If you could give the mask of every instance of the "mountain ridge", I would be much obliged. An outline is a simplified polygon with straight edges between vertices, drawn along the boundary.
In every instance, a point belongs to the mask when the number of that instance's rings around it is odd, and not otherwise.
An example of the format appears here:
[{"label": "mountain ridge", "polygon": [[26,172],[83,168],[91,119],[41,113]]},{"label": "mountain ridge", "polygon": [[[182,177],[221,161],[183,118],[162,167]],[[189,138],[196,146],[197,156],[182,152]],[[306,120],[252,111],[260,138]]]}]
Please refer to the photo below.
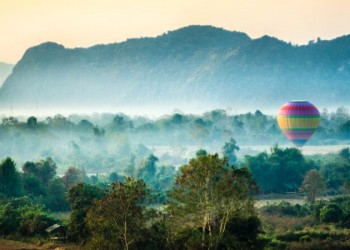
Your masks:
[{"label": "mountain ridge", "polygon": [[14,66],[15,65],[7,63],[1,62],[0,63],[0,87],[1,87],[3,83],[9,75],[11,72]]},{"label": "mountain ridge", "polygon": [[82,107],[107,107],[115,108],[126,106],[168,105],[174,108],[190,106],[227,107],[239,108],[243,107],[264,109],[272,105],[279,106],[285,102],[294,99],[307,99],[325,107],[329,102],[334,106],[348,105],[347,96],[350,92],[350,34],[331,40],[318,40],[305,45],[297,46],[267,35],[253,40],[245,33],[225,30],[211,26],[201,26],[195,25],[168,32],[156,37],[131,39],[118,43],[95,45],[88,48],[80,48],[68,49],[61,45],[53,42],[46,42],[28,49],[24,54],[0,89],[0,103],[2,107],[7,106],[34,108],[39,102],[47,107],[77,108]]}]

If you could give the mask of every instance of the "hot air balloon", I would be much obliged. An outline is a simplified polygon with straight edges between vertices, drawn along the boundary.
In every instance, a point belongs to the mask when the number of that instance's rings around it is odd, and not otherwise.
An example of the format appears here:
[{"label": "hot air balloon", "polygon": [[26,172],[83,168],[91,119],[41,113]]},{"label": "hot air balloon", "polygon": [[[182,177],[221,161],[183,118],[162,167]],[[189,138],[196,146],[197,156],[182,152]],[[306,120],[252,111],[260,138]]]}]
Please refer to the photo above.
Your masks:
[{"label": "hot air balloon", "polygon": [[277,119],[280,128],[287,138],[291,141],[298,147],[302,147],[308,140],[313,134],[318,127],[320,123],[320,114],[318,110],[314,105],[309,102],[305,101],[292,101],[283,105],[280,110]]}]

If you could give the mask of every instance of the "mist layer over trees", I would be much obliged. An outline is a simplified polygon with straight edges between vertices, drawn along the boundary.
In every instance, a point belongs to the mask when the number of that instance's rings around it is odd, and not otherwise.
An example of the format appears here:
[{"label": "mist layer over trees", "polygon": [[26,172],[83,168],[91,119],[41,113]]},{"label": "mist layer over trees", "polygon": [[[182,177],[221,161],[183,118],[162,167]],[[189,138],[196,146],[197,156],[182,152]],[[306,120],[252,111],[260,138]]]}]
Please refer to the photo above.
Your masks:
[{"label": "mist layer over trees", "polygon": [[[16,161],[22,164],[26,161],[37,161],[49,157],[58,165],[57,171],[61,176],[68,167],[75,166],[89,173],[102,173],[123,172],[134,171],[135,167],[151,154],[155,155],[159,165],[180,167],[193,157],[198,148],[204,148],[208,151],[223,153],[221,147],[233,137],[239,146],[250,146],[267,145],[267,148],[275,144],[284,145],[291,145],[279,129],[275,117],[264,114],[258,110],[253,113],[233,115],[224,110],[214,110],[201,115],[196,115],[176,113],[155,119],[150,119],[146,117],[129,117],[123,114],[102,114],[89,116],[73,115],[66,117],[60,115],[44,118],[38,118],[33,116],[25,118],[7,117],[2,117],[0,128],[0,157],[4,158],[10,156]],[[346,144],[350,139],[350,116],[348,110],[344,108],[338,108],[336,112],[329,112],[325,110],[322,114],[321,126],[310,140],[307,145],[321,145]],[[230,145],[226,145],[226,150],[233,150]],[[248,153],[259,153],[257,150]]]}]

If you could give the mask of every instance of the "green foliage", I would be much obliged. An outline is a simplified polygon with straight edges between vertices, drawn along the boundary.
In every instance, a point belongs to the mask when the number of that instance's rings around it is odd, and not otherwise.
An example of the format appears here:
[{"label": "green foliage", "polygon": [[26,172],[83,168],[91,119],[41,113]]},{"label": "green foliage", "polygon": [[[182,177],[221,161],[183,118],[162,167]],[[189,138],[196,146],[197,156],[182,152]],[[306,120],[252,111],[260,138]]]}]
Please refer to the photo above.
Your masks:
[{"label": "green foliage", "polygon": [[9,197],[15,197],[19,196],[22,192],[22,185],[20,175],[17,170],[15,166],[15,163],[12,159],[8,157],[0,163],[0,192]]},{"label": "green foliage", "polygon": [[112,188],[106,197],[98,201],[92,206],[87,215],[86,220],[88,227],[91,232],[92,236],[87,246],[88,249],[132,249],[134,245],[141,241],[145,230],[146,222],[144,215],[145,213],[145,207],[144,203],[147,198],[148,194],[145,183],[135,179],[127,178],[125,183],[119,182],[112,184]]},{"label": "green foliage", "polygon": [[342,148],[338,153],[334,154],[328,154],[318,158],[317,161],[320,162],[321,168],[320,166],[320,171],[326,183],[328,188],[331,192],[336,194],[339,193],[349,193],[349,189],[348,187],[350,183],[350,156],[349,148]]},{"label": "green foliage", "polygon": [[70,219],[69,230],[69,234],[72,240],[80,242],[84,241],[89,235],[86,225],[85,219],[88,209],[93,205],[94,201],[100,199],[105,196],[105,191],[96,186],[91,185],[82,183],[78,183],[77,185],[71,187],[68,192],[67,199],[70,204],[72,210]]},{"label": "green foliage", "polygon": [[12,199],[7,203],[0,206],[0,235],[12,235],[19,234],[23,236],[29,237],[38,235],[45,236],[48,234],[45,231],[46,228],[58,222],[58,221],[47,214],[40,205],[35,204],[27,197],[21,197]]},{"label": "green foliage", "polygon": [[55,163],[52,159],[52,158],[48,157],[47,159],[43,160],[41,160],[35,163],[31,162],[27,162],[23,165],[22,169],[25,176],[32,176],[37,178],[43,185],[47,186],[49,181],[55,177],[57,167]]},{"label": "green foliage", "polygon": [[65,211],[69,210],[69,205],[67,201],[66,200],[66,189],[64,185],[63,180],[57,177],[49,181],[47,189],[47,194],[48,194],[45,198],[44,202],[47,209],[54,212],[55,211]]},{"label": "green foliage", "polygon": [[191,159],[188,165],[181,167],[180,172],[175,181],[176,184],[170,194],[170,203],[167,209],[173,221],[173,226],[187,235],[187,232],[193,232],[193,237],[185,238],[181,237],[183,246],[189,249],[195,244],[205,246],[209,248],[217,248],[219,244],[223,244],[221,240],[228,234],[229,223],[233,223],[235,216],[249,218],[254,215],[253,201],[250,196],[252,192],[256,191],[256,186],[249,172],[246,168],[239,169],[229,168],[226,159],[220,159],[217,154],[213,155],[208,154],[204,155],[197,155],[197,158]]},{"label": "green foliage", "polygon": [[341,222],[341,219],[342,221],[344,217],[344,213],[343,211],[338,205],[334,203],[329,203],[331,204],[328,204],[322,208],[321,207],[320,214],[320,220],[321,222],[336,223]]},{"label": "green foliage", "polygon": [[117,181],[123,181],[124,178],[121,176],[117,174],[119,173],[113,172],[109,175],[108,179],[110,183],[113,183]]},{"label": "green foliage", "polygon": [[271,152],[269,155],[265,152],[261,153],[256,156],[245,156],[245,163],[252,173],[254,178],[257,182],[262,192],[272,192],[281,193],[291,191],[297,191],[302,182],[304,174],[309,170],[316,167],[312,161],[307,161],[298,149],[294,148],[284,148],[286,149],[279,148],[277,145],[271,148]]},{"label": "green foliage", "polygon": [[69,209],[68,204],[65,199],[66,193],[66,189],[62,179],[56,176],[56,171],[57,167],[55,162],[50,158],[46,158],[45,160],[41,160],[35,163],[33,162],[27,162],[22,166],[23,176],[23,187],[25,194],[29,195],[38,202],[45,205],[48,210],[55,211],[64,211]]},{"label": "green foliage", "polygon": [[226,232],[221,241],[219,245],[218,249],[263,249],[265,243],[258,239],[258,237],[261,232],[261,224],[260,219],[256,216],[245,217],[243,216],[236,216],[231,218],[227,225]]},{"label": "green foliage", "polygon": [[280,201],[282,202],[269,204],[262,207],[261,210],[263,213],[271,215],[286,216],[290,216],[303,217],[312,214],[312,209],[310,206],[297,204],[293,205],[290,203],[286,201]]}]

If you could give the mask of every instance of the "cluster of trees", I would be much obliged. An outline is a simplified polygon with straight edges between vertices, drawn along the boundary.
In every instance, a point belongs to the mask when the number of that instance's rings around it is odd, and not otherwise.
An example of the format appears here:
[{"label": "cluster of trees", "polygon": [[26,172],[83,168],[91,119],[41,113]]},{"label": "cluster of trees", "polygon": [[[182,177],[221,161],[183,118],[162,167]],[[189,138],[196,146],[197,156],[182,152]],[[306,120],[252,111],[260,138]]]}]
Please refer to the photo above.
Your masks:
[{"label": "cluster of trees", "polygon": [[[104,114],[92,116],[85,116],[73,115],[66,117],[59,115],[41,120],[33,116],[23,120],[13,117],[3,117],[0,126],[0,157],[5,157],[9,155],[18,162],[23,163],[29,159],[38,160],[43,158],[50,157],[61,167],[57,170],[61,175],[72,162],[80,168],[84,167],[89,172],[106,172],[113,171],[120,172],[134,159],[137,163],[152,153],[157,155],[161,164],[179,166],[185,164],[196,152],[190,148],[205,148],[211,152],[218,152],[223,144],[231,138],[235,138],[240,145],[272,145],[277,143],[281,145],[290,143],[281,132],[277,125],[275,117],[266,115],[259,111],[252,113],[233,115],[224,110],[214,110],[200,115],[188,115],[177,113],[152,120],[145,117],[131,117],[121,114]],[[348,110],[344,108],[338,108],[336,112],[323,111],[321,125],[309,142],[309,144],[325,144],[346,143],[350,137],[350,115]]]},{"label": "cluster of trees", "polygon": [[[50,158],[36,163],[28,162],[23,165],[21,173],[17,172],[14,162],[8,157],[0,165],[0,178],[13,177],[2,183],[0,213],[0,233],[5,236],[18,234],[25,236],[44,235],[43,229],[57,222],[49,216],[39,201],[45,202],[46,208],[55,208],[49,201],[51,196],[64,204],[69,204],[71,209],[70,221],[67,227],[70,239],[85,245],[87,249],[192,249],[198,247],[211,249],[226,248],[259,248],[261,243],[258,239],[260,222],[255,212],[253,196],[257,191],[256,184],[247,168],[237,168],[230,164],[228,158],[220,158],[218,154],[209,154],[201,149],[195,158],[179,169],[178,173],[174,178],[161,205],[158,196],[154,194],[155,182],[163,182],[162,176],[155,166],[156,157],[152,155],[145,160],[145,172],[135,171],[135,175],[148,181],[150,185],[146,184],[144,180],[133,177],[119,178],[109,185],[94,185],[91,178],[85,180],[83,174],[79,173],[82,177],[78,182],[72,182],[75,176],[71,167],[63,177],[56,177],[56,166]],[[56,187],[53,191],[48,187],[54,182]],[[111,174],[108,179],[114,179]]]},{"label": "cluster of trees", "polygon": [[326,192],[347,194],[350,183],[350,148],[344,148],[336,154],[318,155],[306,157],[297,148],[281,148],[276,145],[272,147],[270,152],[263,152],[254,156],[248,155],[242,162],[237,157],[237,152],[240,148],[232,138],[221,147],[222,156],[207,153],[204,149],[197,151],[196,157],[178,169],[172,166],[160,165],[157,157],[151,153],[137,164],[134,156],[120,172],[113,171],[105,175],[87,175],[84,168],[68,167],[62,176],[57,176],[57,165],[52,158],[23,163],[19,172],[12,158],[5,158],[0,164],[0,234],[29,236],[40,235],[45,236],[44,229],[58,221],[49,215],[49,211],[71,211],[69,223],[67,227],[70,240],[83,244],[89,249],[194,249],[198,248],[219,249],[261,249],[267,242],[261,237],[262,229],[260,218],[255,209],[253,195],[260,193],[304,192],[310,205],[290,208],[292,206],[265,207],[264,214],[270,211],[288,211],[294,216],[306,216],[315,215],[319,223],[336,223],[347,228],[350,220],[348,206],[349,201],[345,199],[324,203],[316,201],[316,197]]},{"label": "cluster of trees", "polygon": [[306,172],[317,167],[313,161],[305,159],[300,150],[293,148],[281,148],[277,146],[272,147],[270,153],[264,152],[257,154],[259,155],[253,156],[247,155],[245,158],[245,163],[251,171],[255,180],[256,180],[262,193],[275,193],[296,192],[300,187]]},{"label": "cluster of trees", "polygon": [[331,194],[349,193],[350,181],[350,153],[349,148],[345,148],[336,153],[331,153],[323,155],[314,155],[306,157],[297,148],[281,148],[276,145],[272,147],[270,153],[266,152],[262,152],[255,156],[246,155],[242,164],[250,169],[254,178],[258,183],[261,193],[280,193],[305,191],[306,185],[308,190],[313,188],[315,190],[311,193],[306,195],[311,195],[308,199],[313,201],[317,195],[326,193]]},{"label": "cluster of trees", "polygon": [[68,196],[72,206],[71,224],[72,232],[80,242],[86,243],[87,249],[194,249],[198,248],[217,249],[240,248],[245,249],[261,247],[258,238],[260,223],[255,212],[252,196],[257,190],[256,184],[247,168],[236,168],[229,164],[225,158],[221,158],[217,155],[208,154],[204,151],[199,151],[196,157],[180,169],[173,187],[170,191],[164,206],[158,207],[148,206],[154,202],[149,190],[144,181],[129,177],[124,181],[114,183],[107,191],[88,184],[79,184],[70,189]]}]

